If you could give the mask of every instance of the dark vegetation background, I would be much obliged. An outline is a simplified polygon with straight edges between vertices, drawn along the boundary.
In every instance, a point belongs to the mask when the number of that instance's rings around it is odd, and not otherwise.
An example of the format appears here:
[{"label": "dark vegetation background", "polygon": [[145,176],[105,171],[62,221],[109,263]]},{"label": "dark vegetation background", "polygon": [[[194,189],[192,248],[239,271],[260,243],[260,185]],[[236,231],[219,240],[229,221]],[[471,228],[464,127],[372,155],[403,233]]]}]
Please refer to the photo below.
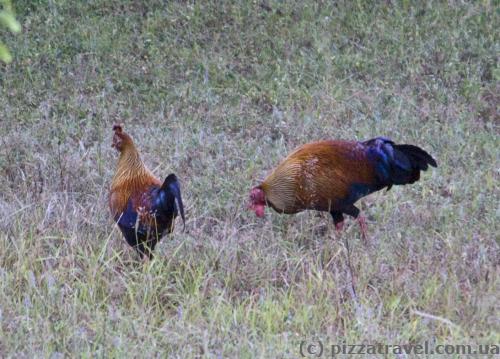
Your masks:
[{"label": "dark vegetation background", "polygon": [[[456,343],[499,343],[499,93],[499,9],[497,1],[464,2],[354,1],[325,2],[253,1],[192,2],[132,1],[22,1],[13,3],[24,31],[15,37],[1,29],[0,35],[15,56],[11,65],[0,64],[0,356],[5,357],[62,357],[78,353],[85,357],[154,357],[165,351],[172,357],[298,357],[298,342],[315,336],[329,343]],[[369,220],[370,246],[363,245],[356,225],[348,228],[360,307],[356,307],[348,293],[349,277],[341,238],[336,237],[329,216],[310,212],[291,217],[270,213],[260,221],[245,209],[248,190],[298,144],[321,138],[366,139],[381,135],[421,146],[435,156],[440,168],[426,172],[417,184],[373,195],[361,201]],[[111,125],[121,120],[135,140],[147,165],[161,178],[174,171],[182,181],[188,220],[185,234],[178,227],[171,239],[162,240],[155,260],[143,267],[115,229],[107,209],[107,193],[117,157],[111,147]]]}]

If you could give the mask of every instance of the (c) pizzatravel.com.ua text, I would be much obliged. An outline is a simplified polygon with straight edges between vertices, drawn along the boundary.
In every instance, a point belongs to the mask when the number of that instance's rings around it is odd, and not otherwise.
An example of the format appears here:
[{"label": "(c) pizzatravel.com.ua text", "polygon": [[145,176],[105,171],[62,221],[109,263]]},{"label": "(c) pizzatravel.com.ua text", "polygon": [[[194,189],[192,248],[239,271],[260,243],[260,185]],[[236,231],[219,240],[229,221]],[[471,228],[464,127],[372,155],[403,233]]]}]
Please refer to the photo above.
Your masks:
[{"label": "(c) pizzatravel.com.ua text", "polygon": [[299,352],[302,357],[307,358],[333,358],[343,355],[365,355],[374,354],[385,355],[396,354],[433,355],[431,354],[444,355],[458,354],[465,355],[496,355],[500,354],[500,344],[480,344],[476,345],[464,344],[433,344],[426,341],[422,344],[403,344],[399,345],[377,344],[329,344],[325,343],[320,340],[305,340],[300,342]]}]

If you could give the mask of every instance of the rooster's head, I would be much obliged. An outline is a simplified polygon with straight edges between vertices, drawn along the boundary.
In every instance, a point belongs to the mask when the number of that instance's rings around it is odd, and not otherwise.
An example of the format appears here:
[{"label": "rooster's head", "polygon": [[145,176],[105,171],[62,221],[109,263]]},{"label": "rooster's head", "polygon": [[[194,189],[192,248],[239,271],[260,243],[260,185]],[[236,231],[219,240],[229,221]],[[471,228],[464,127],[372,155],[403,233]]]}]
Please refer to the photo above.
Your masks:
[{"label": "rooster's head", "polygon": [[264,217],[264,211],[266,204],[266,199],[264,191],[260,186],[258,186],[251,189],[250,194],[250,198],[249,209],[253,210],[255,213],[257,217]]},{"label": "rooster's head", "polygon": [[115,124],[113,127],[114,134],[113,136],[112,145],[117,151],[121,152],[128,146],[133,146],[133,142],[131,137],[126,133],[123,130],[123,128],[121,124]]}]

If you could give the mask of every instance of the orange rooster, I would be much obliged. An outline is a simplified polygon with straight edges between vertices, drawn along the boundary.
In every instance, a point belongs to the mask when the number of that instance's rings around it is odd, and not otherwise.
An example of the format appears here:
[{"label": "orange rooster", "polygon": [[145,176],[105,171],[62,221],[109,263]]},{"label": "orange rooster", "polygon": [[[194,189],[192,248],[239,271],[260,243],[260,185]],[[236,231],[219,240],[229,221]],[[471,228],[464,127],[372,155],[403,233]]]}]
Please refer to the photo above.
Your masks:
[{"label": "orange rooster", "polygon": [[387,191],[394,185],[403,185],[413,183],[420,179],[420,171],[428,170],[428,165],[436,167],[436,161],[426,152],[417,146],[409,145],[398,145],[386,138],[378,137],[365,142],[349,141],[323,141],[310,143],[300,146],[281,162],[278,166],[260,185],[253,188],[250,193],[250,207],[258,217],[263,217],[265,205],[269,206],[279,213],[293,214],[305,210],[325,211],[331,213],[337,231],[343,229],[344,213],[358,219],[363,237],[366,240],[366,223],[363,217],[359,215],[360,210],[354,205],[357,200],[371,193],[387,187]]},{"label": "orange rooster", "polygon": [[173,231],[175,220],[179,211],[185,226],[184,212],[179,183],[175,174],[169,174],[163,183],[150,172],[143,163],[131,137],[124,132],[121,125],[113,125],[114,134],[112,145],[120,154],[116,172],[112,181],[109,199],[110,210],[113,216],[129,245],[135,248],[142,257],[152,258],[152,253],[157,243],[165,234]]}]

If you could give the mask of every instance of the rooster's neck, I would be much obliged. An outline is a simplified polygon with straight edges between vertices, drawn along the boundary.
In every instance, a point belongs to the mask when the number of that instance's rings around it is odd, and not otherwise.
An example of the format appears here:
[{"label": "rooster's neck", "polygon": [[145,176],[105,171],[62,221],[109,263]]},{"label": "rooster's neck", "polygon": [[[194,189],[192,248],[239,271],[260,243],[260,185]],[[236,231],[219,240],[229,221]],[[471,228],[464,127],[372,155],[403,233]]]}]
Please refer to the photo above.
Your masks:
[{"label": "rooster's neck", "polygon": [[135,188],[139,188],[145,185],[153,183],[157,180],[144,164],[136,148],[132,146],[123,149],[118,162],[117,169],[112,182],[112,188],[123,187],[129,188],[131,191]]}]

